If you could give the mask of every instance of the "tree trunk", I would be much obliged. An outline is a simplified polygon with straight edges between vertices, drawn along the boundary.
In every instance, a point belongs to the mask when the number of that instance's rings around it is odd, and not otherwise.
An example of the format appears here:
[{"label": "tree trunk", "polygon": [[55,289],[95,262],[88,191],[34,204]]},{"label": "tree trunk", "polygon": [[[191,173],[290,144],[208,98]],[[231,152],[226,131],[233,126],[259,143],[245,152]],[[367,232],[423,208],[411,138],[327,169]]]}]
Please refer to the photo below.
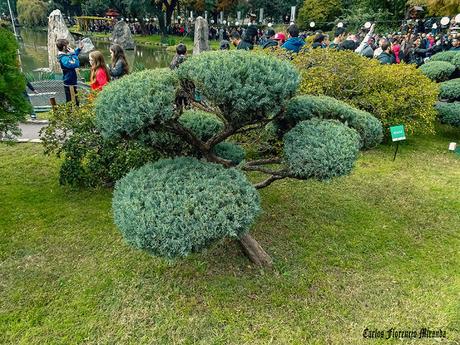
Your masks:
[{"label": "tree trunk", "polygon": [[273,267],[273,263],[271,258],[260,245],[252,236],[247,233],[239,239],[239,241],[245,253],[252,262],[258,266],[271,268]]}]

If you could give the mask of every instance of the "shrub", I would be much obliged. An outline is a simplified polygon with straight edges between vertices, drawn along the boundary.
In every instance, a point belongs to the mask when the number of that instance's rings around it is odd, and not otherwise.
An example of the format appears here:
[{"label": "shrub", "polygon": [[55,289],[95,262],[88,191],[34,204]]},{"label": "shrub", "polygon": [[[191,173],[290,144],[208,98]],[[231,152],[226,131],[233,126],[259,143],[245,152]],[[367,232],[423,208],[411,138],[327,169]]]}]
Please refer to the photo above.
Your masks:
[{"label": "shrub", "polygon": [[0,137],[7,132],[11,132],[12,134],[19,135],[20,131],[17,125],[19,121],[23,120],[30,111],[30,105],[24,95],[26,84],[25,78],[21,73],[18,65],[17,54],[17,43],[12,33],[5,29],[0,28]]},{"label": "shrub", "polygon": [[260,204],[258,194],[254,188],[247,180],[243,173],[235,169],[226,169],[220,165],[198,161],[194,158],[181,158],[163,160],[147,165],[130,173],[117,183],[114,193],[113,204],[114,220],[127,242],[136,247],[165,258],[183,257],[206,247],[211,243],[225,237],[240,237],[248,231],[260,211]]},{"label": "shrub", "polygon": [[323,180],[348,174],[353,167],[359,151],[359,136],[355,130],[347,127],[335,120],[328,120],[312,119],[314,120],[302,121],[284,136],[284,153],[287,164],[291,172],[296,176],[300,178],[315,178]]},{"label": "shrub", "polygon": [[458,79],[454,79],[444,82],[443,81],[440,85],[440,98],[443,99],[450,101],[460,101],[460,78],[456,78]]},{"label": "shrub", "polygon": [[438,111],[438,116],[441,123],[448,124],[456,127],[460,127],[460,103],[456,102],[458,103],[439,103],[436,107]]},{"label": "shrub", "polygon": [[168,70],[165,69],[161,70],[147,70],[131,74],[114,82],[107,85],[98,96],[95,103],[97,125],[103,135],[108,138],[120,138],[124,136],[134,136],[145,127],[160,125],[171,119],[173,115],[176,92],[178,86],[177,79],[174,73]]},{"label": "shrub", "polygon": [[293,98],[288,104],[286,114],[286,118],[293,126],[300,121],[308,120],[314,118],[331,119],[335,119],[345,123],[350,127],[356,129],[360,137],[361,147],[367,149],[374,147],[382,141],[383,137],[383,132],[381,122],[370,114],[355,108],[342,101],[326,96],[318,96],[304,95]]},{"label": "shrub", "polygon": [[432,80],[437,82],[441,82],[449,79],[455,71],[455,66],[449,62],[443,61],[431,61],[433,62],[428,62],[424,64],[420,67],[420,71],[425,75]]},{"label": "shrub", "polygon": [[434,129],[434,122],[436,118],[436,112],[433,107],[437,101],[438,89],[436,84],[420,73],[414,66],[405,64],[393,65],[380,65],[377,61],[364,58],[353,52],[341,51],[326,49],[317,49],[310,51],[302,52],[294,57],[293,62],[301,72],[301,81],[298,94],[325,95],[339,99],[357,108],[368,112],[378,118],[386,129],[392,125],[403,123],[409,132],[432,133]]},{"label": "shrub", "polygon": [[441,61],[448,62],[452,64],[458,69],[460,69],[460,52],[456,51],[443,51],[445,52],[441,52],[434,55],[430,58],[430,61]]},{"label": "shrub", "polygon": [[452,63],[453,59],[458,53],[459,52],[453,51],[442,51],[444,52],[440,52],[432,56],[429,61],[442,61]]},{"label": "shrub", "polygon": [[460,70],[460,52],[456,51],[458,52],[454,52],[456,53],[453,57],[451,61],[452,64],[459,70]]},{"label": "shrub", "polygon": [[105,140],[96,128],[94,121],[95,115],[92,103],[81,102],[80,107],[74,107],[69,103],[58,106],[51,116],[49,125],[40,132],[46,155],[55,154],[63,159],[59,174],[59,180],[61,184],[67,184],[72,186],[89,187],[112,185],[132,169],[142,166],[148,162],[156,160],[160,157],[156,151],[137,142],[131,142],[124,140]]},{"label": "shrub", "polygon": [[224,51],[209,52],[205,54],[200,54],[180,65],[178,72],[179,78],[184,82],[192,82],[205,98],[217,106],[225,117],[230,123],[240,125],[252,122],[262,114],[268,115],[275,114],[296,91],[298,84],[298,74],[289,62],[279,60],[273,57],[262,54],[255,54],[240,50],[228,52]]}]

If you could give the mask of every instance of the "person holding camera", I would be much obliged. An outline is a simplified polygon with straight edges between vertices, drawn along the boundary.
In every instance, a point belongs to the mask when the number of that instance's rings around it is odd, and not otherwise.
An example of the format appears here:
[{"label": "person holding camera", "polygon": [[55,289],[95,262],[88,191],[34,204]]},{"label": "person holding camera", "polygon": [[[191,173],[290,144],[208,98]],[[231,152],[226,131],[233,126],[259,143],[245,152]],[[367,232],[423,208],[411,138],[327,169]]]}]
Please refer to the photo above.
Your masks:
[{"label": "person holding camera", "polygon": [[77,92],[77,77],[76,68],[80,67],[80,62],[78,56],[83,45],[80,41],[80,47],[74,50],[69,47],[69,41],[65,39],[57,39],[56,45],[58,50],[58,54],[57,58],[60,64],[63,74],[63,79],[66,99],[66,103],[72,101],[72,97],[71,88],[73,88],[75,96],[75,101],[78,106],[78,100],[76,96]]}]

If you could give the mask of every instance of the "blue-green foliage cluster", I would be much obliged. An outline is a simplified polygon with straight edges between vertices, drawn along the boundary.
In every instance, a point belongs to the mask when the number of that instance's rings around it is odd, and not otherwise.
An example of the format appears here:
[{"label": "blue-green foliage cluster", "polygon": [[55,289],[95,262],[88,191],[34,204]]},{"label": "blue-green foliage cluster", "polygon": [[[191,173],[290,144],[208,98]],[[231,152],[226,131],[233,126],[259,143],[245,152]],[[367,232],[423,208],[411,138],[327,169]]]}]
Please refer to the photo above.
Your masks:
[{"label": "blue-green foliage cluster", "polygon": [[316,178],[320,180],[326,180],[338,176],[346,175],[350,173],[357,158],[360,146],[358,133],[354,129],[350,128],[335,120],[329,120],[313,119],[306,121],[301,121],[291,130],[284,137],[284,155],[287,166],[292,173],[299,178]]},{"label": "blue-green foliage cluster", "polygon": [[[199,110],[186,110],[180,117],[178,121],[183,126],[190,130],[196,137],[203,141],[207,141],[224,129],[224,123],[216,116],[210,113]],[[145,144],[153,146],[167,154],[176,155],[192,155],[196,156],[200,154],[182,139],[177,135],[167,131],[166,129],[158,129],[154,131],[150,131],[141,135],[140,138]]]},{"label": "blue-green foliage cluster", "polygon": [[217,156],[230,161],[235,164],[238,164],[244,160],[246,154],[244,149],[240,146],[234,143],[228,142],[222,142],[218,144],[213,148],[214,155],[215,153]]},{"label": "blue-green foliage cluster", "polygon": [[458,79],[453,79],[448,81],[442,82],[440,85],[440,93],[439,97],[442,99],[450,101],[460,101],[460,78],[456,78]]},{"label": "blue-green foliage cluster", "polygon": [[456,51],[443,51],[445,52],[441,52],[434,55],[430,58],[430,61],[441,61],[448,62],[452,64],[457,68],[460,68],[460,52]]},{"label": "blue-green foliage cluster", "polygon": [[456,66],[457,69],[460,70],[460,52],[456,51],[456,53],[452,59],[451,62],[454,66]]},{"label": "blue-green foliage cluster", "polygon": [[203,141],[207,141],[222,130],[223,130],[224,126],[223,122],[216,116],[210,113],[198,110],[188,110],[183,113],[179,119],[179,122],[185,127],[191,130],[199,139]]},{"label": "blue-green foliage cluster", "polygon": [[118,80],[108,84],[98,96],[95,103],[96,117],[96,123],[103,136],[107,138],[118,138],[124,135],[135,136],[142,130],[151,125],[160,125],[171,119],[174,114],[174,107],[178,82],[176,74],[166,69],[160,70],[146,70],[128,75]]},{"label": "blue-green foliage cluster", "polygon": [[422,65],[419,69],[422,73],[432,80],[437,82],[441,82],[447,80],[452,76],[456,69],[456,68],[452,63],[445,61],[431,61]]},{"label": "blue-green foliage cluster", "polygon": [[369,113],[355,108],[342,101],[326,96],[319,96],[304,95],[293,98],[288,104],[285,117],[292,127],[300,121],[308,120],[314,118],[331,119],[335,119],[340,121],[355,129],[359,133],[360,137],[361,147],[367,149],[377,146],[383,139],[383,130],[381,122],[375,117]]},{"label": "blue-green foliage cluster", "polygon": [[272,56],[257,54],[239,50],[235,51],[225,51],[207,52],[190,58],[178,68],[179,79],[184,82],[192,82],[203,96],[214,105],[218,106],[227,120],[235,126],[240,126],[262,117],[266,117],[276,113],[295,92],[299,82],[299,76],[293,65],[286,61],[282,61]]},{"label": "blue-green foliage cluster", "polygon": [[439,103],[435,106],[438,111],[438,116],[441,123],[448,124],[456,127],[460,127],[460,102],[457,102],[453,103]]},{"label": "blue-green foliage cluster", "polygon": [[196,159],[184,157],[157,161],[131,172],[116,184],[113,200],[114,220],[127,242],[135,247],[161,257],[170,258],[182,257],[206,247],[213,242],[227,236],[237,238],[248,232],[260,210],[260,200],[257,192],[241,171],[234,169],[226,169],[220,165],[200,161]]}]

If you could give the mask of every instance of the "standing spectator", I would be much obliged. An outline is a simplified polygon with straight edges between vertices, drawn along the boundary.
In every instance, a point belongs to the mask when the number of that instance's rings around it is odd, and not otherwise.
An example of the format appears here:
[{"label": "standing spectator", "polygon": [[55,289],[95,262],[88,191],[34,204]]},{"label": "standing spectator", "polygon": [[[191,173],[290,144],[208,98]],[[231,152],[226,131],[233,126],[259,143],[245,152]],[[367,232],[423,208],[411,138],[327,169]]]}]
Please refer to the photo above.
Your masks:
[{"label": "standing spectator", "polygon": [[254,48],[253,47],[252,43],[242,40],[240,35],[237,31],[233,31],[230,39],[233,45],[239,50],[251,50]]},{"label": "standing spectator", "polygon": [[313,49],[320,48],[325,48],[327,45],[324,44],[325,36],[324,34],[320,33],[319,33],[314,37],[312,47]]},{"label": "standing spectator", "polygon": [[82,44],[80,42],[80,47],[74,50],[71,47],[70,49],[68,40],[64,39],[57,39],[56,45],[58,50],[58,54],[57,58],[60,64],[63,74],[63,78],[66,100],[66,102],[70,102],[72,100],[70,88],[72,87],[74,88],[76,105],[78,105],[77,92],[77,77],[76,68],[80,67],[80,62],[78,56],[81,50]]},{"label": "standing spectator", "polygon": [[283,45],[286,41],[286,37],[284,33],[280,32],[278,33],[276,33],[273,39],[278,42],[278,46],[280,47],[284,46]]},{"label": "standing spectator", "polygon": [[176,50],[176,54],[173,59],[170,65],[170,69],[174,69],[178,68],[181,63],[185,62],[186,58],[187,49],[185,45],[181,43],[177,45]]},{"label": "standing spectator", "polygon": [[268,30],[266,35],[265,38],[260,40],[262,48],[265,49],[270,47],[274,47],[278,46],[278,42],[274,39],[275,35],[276,35],[274,30],[270,28]]},{"label": "standing spectator", "polygon": [[391,53],[391,46],[389,41],[385,39],[381,44],[382,52],[377,58],[381,64],[393,64],[395,61],[393,56]]},{"label": "standing spectator", "polygon": [[299,36],[299,30],[296,25],[291,25],[288,29],[288,33],[289,37],[287,41],[282,45],[282,48],[297,53],[301,50],[305,43]]},{"label": "standing spectator", "polygon": [[218,49],[223,50],[230,50],[230,42],[226,40],[222,40],[220,43],[220,48]]},{"label": "standing spectator", "polygon": [[101,91],[102,89],[110,80],[109,71],[105,63],[103,55],[100,51],[94,51],[89,54],[89,60],[91,67],[91,72],[90,81],[91,89]]},{"label": "standing spectator", "polygon": [[[36,114],[33,107],[30,97],[27,92],[28,91],[24,91],[25,96],[31,104],[32,108],[32,112],[30,115],[30,116],[32,120],[36,120]],[[31,83],[29,82],[31,81],[27,81],[27,85],[26,83],[27,88],[35,94],[39,94],[38,93]]]},{"label": "standing spectator", "polygon": [[344,40],[345,36],[346,33],[344,28],[343,27],[341,28],[337,28],[337,29],[334,34],[334,39],[332,43],[331,43],[329,47],[334,49],[338,49],[343,40]]},{"label": "standing spectator", "polygon": [[111,61],[111,65],[109,68],[109,72],[112,79],[118,79],[125,75],[129,74],[129,66],[123,49],[119,44],[115,44],[110,47]]},{"label": "standing spectator", "polygon": [[460,42],[458,38],[454,38],[452,41],[452,47],[449,49],[452,51],[460,51]]}]

